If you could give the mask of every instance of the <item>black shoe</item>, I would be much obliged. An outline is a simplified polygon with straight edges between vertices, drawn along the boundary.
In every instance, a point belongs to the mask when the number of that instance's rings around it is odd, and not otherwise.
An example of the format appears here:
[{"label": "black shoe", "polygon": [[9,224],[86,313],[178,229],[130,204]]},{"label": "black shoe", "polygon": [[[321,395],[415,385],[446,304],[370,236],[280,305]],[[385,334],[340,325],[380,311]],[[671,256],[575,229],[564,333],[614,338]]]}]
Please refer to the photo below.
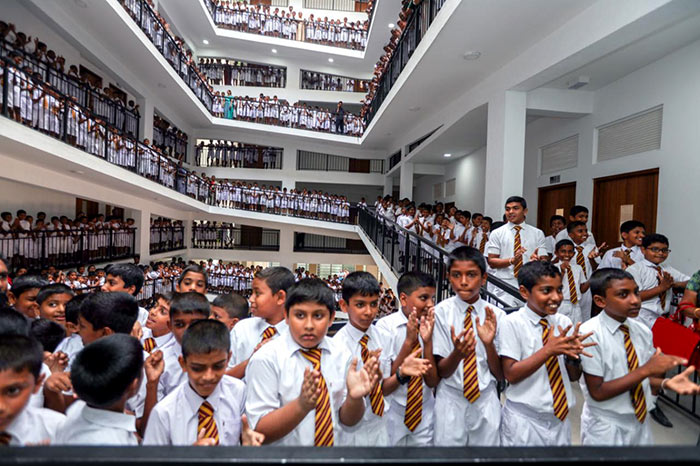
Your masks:
[{"label": "black shoe", "polygon": [[672,428],[674,426],[671,422],[661,410],[658,406],[649,412],[651,416],[657,423],[663,426],[668,428]]}]

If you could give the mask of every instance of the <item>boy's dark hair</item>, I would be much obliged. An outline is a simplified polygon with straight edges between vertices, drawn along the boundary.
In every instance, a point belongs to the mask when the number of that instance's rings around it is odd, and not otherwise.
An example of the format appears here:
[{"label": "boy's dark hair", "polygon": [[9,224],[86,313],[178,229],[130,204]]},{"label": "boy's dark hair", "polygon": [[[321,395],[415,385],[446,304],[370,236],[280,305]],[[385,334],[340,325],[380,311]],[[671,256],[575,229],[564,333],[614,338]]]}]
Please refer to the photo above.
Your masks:
[{"label": "boy's dark hair", "polygon": [[623,222],[620,226],[620,233],[628,233],[632,230],[638,227],[640,227],[645,230],[646,230],[645,224],[640,221],[636,220],[630,220]]},{"label": "boy's dark hair", "polygon": [[177,315],[182,314],[200,314],[206,318],[208,318],[210,314],[210,304],[206,297],[203,295],[194,291],[191,291],[186,293],[174,293],[170,305],[170,317],[172,318]]},{"label": "boy's dark hair", "polygon": [[483,214],[476,212],[474,213],[473,213],[471,218],[473,219],[478,216],[478,217],[482,217],[482,218],[484,217]]},{"label": "boy's dark hair", "polygon": [[15,297],[18,298],[24,293],[32,289],[36,288],[40,289],[48,284],[48,281],[44,279],[37,275],[30,275],[26,274],[21,276],[14,279],[10,290]]},{"label": "boy's dark hair", "polygon": [[109,327],[114,333],[121,333],[128,334],[132,331],[135,321],[137,320],[139,311],[138,304],[134,297],[125,292],[96,292],[88,295],[84,300],[80,306],[79,313],[83,318],[91,324],[94,330],[98,330]]},{"label": "boy's dark hair", "polygon": [[482,223],[485,219],[491,226],[493,223],[493,219],[491,217],[487,216],[483,216],[482,219]]},{"label": "boy's dark hair", "polygon": [[463,211],[462,212],[463,216],[469,219],[473,218],[472,217],[471,211],[465,210]]},{"label": "boy's dark hair", "polygon": [[430,275],[420,271],[412,271],[402,274],[400,277],[397,284],[397,290],[399,294],[402,293],[409,295],[419,288],[424,287],[429,287],[436,288],[436,280]]},{"label": "boy's dark hair", "polygon": [[272,294],[276,294],[281,290],[286,292],[295,282],[294,274],[290,270],[285,267],[268,267],[255,274],[255,278],[257,278],[265,281],[266,285],[270,288]]},{"label": "boy's dark hair", "polygon": [[0,371],[11,370],[17,373],[27,370],[34,376],[36,381],[39,377],[41,371],[43,360],[43,352],[41,344],[36,340],[26,335],[14,334],[3,334],[0,338]]},{"label": "boy's dark hair", "polygon": [[616,268],[599,268],[590,276],[590,289],[593,296],[598,296],[605,297],[607,291],[611,286],[613,280],[618,280],[629,279],[634,281],[634,277],[628,272],[624,270]]},{"label": "boy's dark hair", "polygon": [[379,295],[381,291],[379,284],[375,277],[367,271],[357,271],[349,274],[342,282],[342,298],[347,304],[353,296],[358,294],[362,296],[368,296]]},{"label": "boy's dark hair", "polygon": [[89,295],[90,294],[86,293],[74,296],[65,306],[65,318],[67,323],[78,324],[78,319],[80,312],[80,308],[82,304]]},{"label": "boy's dark hair", "polygon": [[169,305],[172,300],[174,295],[174,293],[173,292],[165,291],[164,292],[155,294],[154,297],[154,302],[158,303],[156,302],[161,299],[162,299],[168,303]]},{"label": "boy's dark hair", "polygon": [[586,227],[586,223],[581,221],[571,221],[573,222],[569,222],[566,226],[567,232],[570,233],[576,228],[582,226]]},{"label": "boy's dark hair", "polygon": [[574,247],[574,242],[568,239],[563,239],[559,241],[558,241],[555,246],[555,251],[560,251],[558,250],[565,246],[569,246]]},{"label": "boy's dark hair", "polygon": [[248,301],[241,295],[234,293],[226,294],[217,296],[211,305],[224,309],[230,318],[244,319],[244,318],[248,317],[249,307]]},{"label": "boy's dark hair", "polygon": [[643,238],[642,243],[642,247],[646,249],[646,248],[650,247],[653,243],[659,243],[664,244],[668,247],[670,244],[668,238],[664,235],[657,233],[654,233],[647,235]]},{"label": "boy's dark hair", "polygon": [[523,197],[519,196],[511,196],[506,200],[505,205],[506,205],[510,203],[518,203],[522,206],[523,210],[527,208],[527,202]]},{"label": "boy's dark hair", "polygon": [[181,285],[187,273],[192,273],[201,274],[204,278],[205,282],[205,286],[208,287],[208,275],[206,271],[202,266],[193,264],[186,267],[178,278],[178,285]]},{"label": "boy's dark hair", "polygon": [[492,222],[490,231],[492,232],[499,228],[503,226],[507,222],[499,221],[495,221],[497,222]]},{"label": "boy's dark hair", "polygon": [[144,283],[145,279],[143,272],[139,267],[133,264],[111,264],[105,268],[105,274],[121,278],[124,283],[124,287],[128,288],[135,285],[135,289],[133,293],[134,296],[139,293]]},{"label": "boy's dark hair", "polygon": [[182,354],[184,359],[193,354],[208,354],[214,351],[222,351],[228,354],[230,350],[230,332],[227,327],[223,323],[216,320],[205,319],[193,322],[185,331],[182,340]]},{"label": "boy's dark hair", "polygon": [[19,335],[30,336],[30,321],[20,312],[10,307],[0,307],[0,335]]},{"label": "boy's dark hair", "polygon": [[526,288],[530,292],[535,285],[544,277],[561,277],[561,272],[555,265],[550,262],[537,260],[529,262],[523,265],[518,274],[518,285]]},{"label": "boy's dark hair", "polygon": [[565,217],[564,216],[555,214],[550,217],[550,221],[549,222],[550,226],[554,221],[559,220],[564,224],[568,223],[567,222]]},{"label": "boy's dark hair", "polygon": [[67,294],[71,296],[75,296],[75,294],[70,287],[62,283],[52,283],[54,284],[49,284],[42,287],[37,295],[36,301],[40,305],[47,299],[51,296],[58,294]]},{"label": "boy's dark hair", "polygon": [[462,246],[453,250],[450,255],[449,258],[447,270],[449,272],[456,261],[473,261],[479,268],[482,275],[486,272],[486,261],[483,255],[479,251],[478,249],[468,246]]},{"label": "boy's dark hair", "polygon": [[36,319],[31,322],[31,335],[42,344],[43,350],[52,353],[54,352],[56,348],[65,337],[66,333],[65,329],[59,324],[48,319],[40,318],[41,319]]},{"label": "boy's dark hair", "polygon": [[569,215],[572,217],[574,217],[580,213],[584,213],[588,214],[590,210],[586,207],[581,205],[574,205],[574,206],[570,208]]},{"label": "boy's dark hair", "polygon": [[76,356],[71,366],[71,380],[75,393],[90,406],[99,409],[106,409],[111,407],[122,398],[133,381],[141,377],[143,366],[143,349],[138,340],[128,335],[120,334],[114,334],[102,338],[84,347]]},{"label": "boy's dark hair", "polygon": [[320,279],[316,278],[305,278],[293,284],[288,290],[285,304],[285,308],[288,314],[292,306],[299,304],[310,302],[317,303],[327,308],[331,314],[335,312],[336,304],[333,291],[327,284]]}]

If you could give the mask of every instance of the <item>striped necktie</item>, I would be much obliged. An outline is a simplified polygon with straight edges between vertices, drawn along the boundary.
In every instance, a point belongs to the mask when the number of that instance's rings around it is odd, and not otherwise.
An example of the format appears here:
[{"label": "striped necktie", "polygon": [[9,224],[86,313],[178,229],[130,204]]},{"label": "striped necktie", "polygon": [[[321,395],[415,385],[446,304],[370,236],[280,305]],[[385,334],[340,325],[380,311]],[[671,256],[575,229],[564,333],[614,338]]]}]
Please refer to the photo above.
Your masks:
[{"label": "striped necktie", "polygon": [[[478,377],[476,355],[476,347],[473,352],[463,359],[462,363],[463,367],[463,395],[470,403],[474,403],[480,396],[479,382]],[[467,333],[471,330],[473,330],[472,313],[474,310],[474,306],[469,306],[466,312],[464,323],[464,329]]]},{"label": "striped necktie", "polygon": [[214,418],[214,410],[212,406],[209,402],[205,401],[201,405],[198,411],[198,430],[197,434],[203,430],[205,431],[204,438],[210,438],[215,440],[215,444],[219,446],[219,434],[216,422]]},{"label": "striped necktie", "polygon": [[[545,363],[553,398],[553,408],[555,416],[563,422],[569,413],[566,390],[563,382],[561,370],[557,356],[550,356]],[[542,337],[543,347],[547,343],[551,330],[548,321],[542,318],[539,322],[543,329]]]},{"label": "striped necktie", "polygon": [[566,271],[569,287],[570,297],[570,301],[573,305],[578,303],[577,287],[574,280],[573,273],[570,266]]},{"label": "striped necktie", "polygon": [[[423,390],[423,381],[422,376],[412,376],[408,384],[406,406],[404,419],[404,423],[409,430],[413,432],[422,420]],[[420,343],[417,340],[411,351],[411,354],[421,349]]]},{"label": "striped necktie", "polygon": [[523,256],[517,254],[522,245],[520,231],[523,228],[517,224],[514,228],[515,231],[514,242],[513,256],[516,257],[513,264],[513,272],[516,279],[523,264]]},{"label": "striped necktie", "polygon": [[144,340],[143,344],[143,348],[146,352],[151,353],[156,346],[156,342],[155,338],[151,337],[149,337]]},{"label": "striped necktie", "polygon": [[487,242],[488,239],[487,234],[485,231],[482,231],[482,235],[481,240],[479,246],[479,252],[483,255],[485,251],[485,246]]},{"label": "striped necktie", "polygon": [[[334,445],[334,435],[329,393],[322,373],[319,380],[320,390],[320,394],[316,402],[315,413],[315,423],[314,446],[320,446],[329,447]],[[314,370],[321,373],[321,350],[317,348],[309,350],[301,350],[300,352],[303,357],[312,363]]]},{"label": "striped necktie", "polygon": [[[378,416],[383,416],[384,410],[384,398],[382,392],[381,381],[373,387],[370,393],[371,408],[373,413]],[[370,356],[367,345],[369,337],[366,333],[360,340],[359,342],[361,346],[361,355],[363,364],[366,364]]]},{"label": "striped necktie", "polygon": [[[642,384],[641,382],[630,391],[631,401],[634,408],[636,418],[640,423],[644,423],[647,413],[646,402]],[[628,325],[621,325],[619,327],[623,334],[629,372],[631,372],[637,369],[639,365],[639,363],[634,346],[630,337]]]},{"label": "striped necktie", "polygon": [[267,341],[268,340],[277,334],[277,329],[273,326],[268,326],[264,331],[262,335],[261,342]]},{"label": "striped necktie", "polygon": [[[660,303],[662,311],[662,312],[665,311],[666,303],[667,291],[665,291],[659,295]],[[655,268],[659,275],[657,278],[659,284],[661,284],[662,279],[661,278],[662,273],[663,275],[663,270],[660,266],[656,266]]]},{"label": "striped necktie", "polygon": [[577,252],[576,257],[576,262],[582,269],[584,273],[584,275],[587,279],[587,271],[585,261],[585,259],[583,255],[583,246],[578,246],[575,248]]}]

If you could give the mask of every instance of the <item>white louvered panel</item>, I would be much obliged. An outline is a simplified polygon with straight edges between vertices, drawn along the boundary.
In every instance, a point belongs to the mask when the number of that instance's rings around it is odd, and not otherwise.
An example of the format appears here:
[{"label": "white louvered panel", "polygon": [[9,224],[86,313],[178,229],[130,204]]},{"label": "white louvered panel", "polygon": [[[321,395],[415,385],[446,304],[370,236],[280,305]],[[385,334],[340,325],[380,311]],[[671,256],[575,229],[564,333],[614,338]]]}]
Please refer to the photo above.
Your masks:
[{"label": "white louvered panel", "polygon": [[456,180],[454,177],[453,179],[447,180],[445,184],[445,197],[454,196],[456,191]]},{"label": "white louvered panel", "polygon": [[541,160],[541,175],[559,172],[563,170],[576,167],[578,159],[578,145],[579,137],[578,134],[547,145],[540,148]]},{"label": "white louvered panel", "polygon": [[614,159],[625,156],[660,149],[662,127],[663,105],[644,112],[598,127],[598,152],[597,160],[602,161]]},{"label": "white louvered panel", "polygon": [[443,197],[443,184],[441,183],[435,183],[434,186],[433,192],[433,196],[435,200],[439,199]]}]

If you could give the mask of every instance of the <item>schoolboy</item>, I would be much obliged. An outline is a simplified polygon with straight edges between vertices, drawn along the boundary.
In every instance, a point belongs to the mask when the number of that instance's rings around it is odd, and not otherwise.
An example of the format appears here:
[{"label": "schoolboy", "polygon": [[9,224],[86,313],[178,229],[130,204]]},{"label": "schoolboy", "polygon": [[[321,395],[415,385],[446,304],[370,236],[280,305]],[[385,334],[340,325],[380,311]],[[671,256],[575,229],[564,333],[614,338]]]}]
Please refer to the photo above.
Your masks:
[{"label": "schoolboy", "polygon": [[487,216],[483,216],[481,220],[479,228],[474,237],[473,246],[478,249],[481,254],[485,254],[491,228],[492,222],[492,218]]},{"label": "schoolboy", "polygon": [[550,235],[545,237],[545,247],[549,256],[554,256],[555,246],[557,242],[555,238],[561,231],[565,229],[566,225],[566,219],[561,215],[552,215],[550,218]]},{"label": "schoolboy", "polygon": [[[574,262],[582,268],[583,272],[583,277],[586,281],[597,268],[602,252],[606,247],[606,242],[598,246],[588,241],[589,235],[586,225],[583,221],[572,221],[566,226],[567,235],[574,245]],[[590,292],[583,292],[579,302],[581,310],[581,317],[582,321],[588,320],[591,316],[591,310],[592,300]]]},{"label": "schoolboy", "polygon": [[39,305],[37,302],[37,296],[41,288],[49,283],[40,277],[33,275],[23,275],[15,278],[12,284],[12,288],[7,293],[9,304],[22,313],[29,319],[34,319],[39,317]]},{"label": "schoolboy", "polygon": [[[137,296],[143,286],[145,279],[143,272],[139,267],[134,264],[112,264],[105,268],[106,277],[105,282],[100,289],[104,292],[126,292],[133,296]],[[147,310],[139,306],[139,310],[138,321],[141,326],[145,326],[149,314]]]},{"label": "schoolboy", "polygon": [[435,417],[434,442],[436,446],[498,446],[500,442],[499,436],[500,412],[501,408],[496,389],[497,381],[503,379],[497,345],[500,322],[505,314],[502,310],[485,302],[480,296],[481,287],[487,282],[486,261],[476,248],[461,247],[454,250],[450,257],[447,270],[449,281],[455,295],[439,303],[435,309],[435,325],[433,335],[434,358],[440,380],[437,387],[434,412],[440,414]]},{"label": "schoolboy", "polygon": [[83,342],[79,332],[79,310],[82,303],[89,295],[87,294],[82,294],[74,297],[66,304],[65,315],[66,322],[65,326],[66,332],[66,336],[56,349],[55,352],[65,354],[67,358],[69,367],[75,355],[84,347]]},{"label": "schoolboy", "polygon": [[[505,216],[508,223],[492,232],[486,247],[489,266],[493,269],[493,275],[517,288],[517,278],[520,270],[525,263],[539,258],[546,259],[547,253],[544,242],[544,235],[542,231],[525,223],[527,211],[527,202],[523,197],[513,196],[506,200],[505,207]],[[496,294],[506,302],[519,305],[520,301],[497,289]]]},{"label": "schoolboy", "polygon": [[45,355],[49,355],[53,353],[66,335],[65,328],[56,322],[42,318],[38,318],[31,321],[30,335],[35,339],[41,343]]},{"label": "schoolboy", "polygon": [[39,316],[53,321],[63,326],[66,324],[65,315],[65,309],[66,305],[75,295],[73,291],[66,285],[59,283],[46,285],[41,288],[37,296],[36,300],[39,306]]},{"label": "schoolboy", "polygon": [[211,312],[210,319],[217,320],[225,324],[230,331],[240,321],[248,317],[249,309],[248,301],[241,295],[235,293],[231,293],[217,296],[213,302],[211,308]]},{"label": "schoolboy", "polygon": [[287,295],[287,291],[295,282],[293,273],[285,267],[269,267],[257,273],[252,282],[252,293],[249,300],[252,317],[241,321],[231,330],[232,356],[227,374],[241,379],[244,378],[248,360],[259,348],[270,340],[278,337],[287,330],[287,323],[285,319],[285,302]]},{"label": "schoolboy", "polygon": [[154,296],[156,303],[149,311],[149,316],[141,338],[142,345],[145,351],[150,354],[157,350],[163,350],[174,343],[174,338],[169,326],[170,318],[170,304],[173,295],[168,292]]},{"label": "schoolboy", "polygon": [[686,360],[675,356],[665,355],[653,347],[651,331],[636,318],[640,312],[641,300],[638,286],[630,272],[614,268],[602,268],[597,270],[591,278],[591,289],[595,304],[604,310],[582,325],[580,331],[586,333],[592,332],[591,341],[597,344],[587,349],[591,354],[591,358],[582,358],[582,366],[585,383],[582,387],[585,401],[581,421],[581,440],[583,445],[602,445],[625,446],[652,445],[653,441],[647,415],[648,411],[653,404],[651,389],[669,389],[684,395],[700,393],[700,387],[690,382],[689,377],[695,368],[691,367],[670,379],[664,379],[663,374],[676,366],[687,364]]},{"label": "schoolboy", "polygon": [[42,443],[52,441],[66,416],[51,410],[32,406],[29,399],[41,389],[43,377],[42,373],[43,352],[40,343],[26,335],[3,333],[0,337],[0,407],[0,445],[19,446]]},{"label": "schoolboy", "polygon": [[[395,389],[388,398],[390,405],[388,420],[389,446],[431,446],[433,442],[434,389],[439,381],[436,365],[433,358],[434,303],[436,287],[435,279],[426,273],[416,271],[404,273],[398,280],[397,289],[402,309],[379,320],[375,326],[390,334],[391,342],[389,347],[385,348],[391,361],[391,374],[397,374]],[[423,357],[430,366],[423,376],[407,377],[402,366],[411,355]],[[385,381],[383,386],[386,395],[391,382]]]},{"label": "schoolboy", "polygon": [[520,292],[527,303],[520,310],[505,317],[501,323],[499,353],[501,357],[504,376],[510,384],[506,390],[506,402],[502,411],[501,442],[503,446],[566,446],[571,444],[571,427],[569,414],[576,402],[570,381],[577,381],[581,375],[579,357],[591,343],[583,343],[589,335],[579,335],[580,322],[574,329],[570,318],[557,312],[562,300],[562,278],[559,269],[552,263],[541,261],[533,261],[524,266],[519,276]]},{"label": "schoolboy", "polygon": [[568,317],[574,324],[582,321],[581,305],[580,305],[583,295],[588,291],[589,287],[588,280],[584,277],[584,273],[582,268],[572,260],[574,256],[574,243],[567,238],[556,243],[554,254],[557,260],[555,265],[559,268],[562,278],[562,294],[563,298],[559,308],[558,313]]},{"label": "schoolboy", "polygon": [[620,232],[622,240],[621,246],[606,251],[600,263],[599,267],[603,267],[607,268],[611,267],[625,269],[635,263],[643,260],[644,256],[641,250],[642,241],[645,234],[645,227],[643,223],[636,220],[630,220],[622,223],[620,227]]},{"label": "schoolboy", "polygon": [[[572,222],[583,222],[586,226],[588,221],[589,215],[589,211],[587,207],[580,205],[576,205],[570,208],[567,225]],[[555,241],[559,241],[563,239],[567,239],[568,230],[562,229],[555,237]],[[594,238],[592,234],[588,234],[590,235],[585,239],[585,244],[595,247],[596,243]]]},{"label": "schoolboy", "polygon": [[188,265],[182,272],[179,278],[176,287],[176,291],[179,293],[185,293],[193,291],[204,295],[206,293],[208,285],[208,276],[206,270],[202,267],[198,265]]},{"label": "schoolboy", "polygon": [[257,434],[251,439],[251,431],[242,432],[247,428],[247,422],[243,420],[245,397],[245,385],[241,380],[224,375],[230,355],[230,334],[226,326],[220,322],[209,320],[198,320],[188,327],[182,338],[182,354],[179,359],[180,366],[187,375],[188,383],[183,383],[156,405],[149,418],[144,438],[144,445],[213,445],[236,446],[242,443],[250,445],[252,440],[258,445],[263,441]]},{"label": "schoolboy", "polygon": [[321,279],[303,279],[290,287],[285,304],[288,331],[263,346],[251,357],[246,374],[247,389],[246,412],[252,428],[265,435],[265,443],[284,446],[332,446],[338,443],[341,426],[352,426],[360,422],[366,408],[365,397],[379,380],[380,376],[377,358],[373,356],[358,370],[358,358],[353,358],[345,347],[327,336],[328,328],[332,325],[335,314],[335,302],[332,291]]},{"label": "schoolboy", "polygon": [[84,349],[77,355],[71,366],[71,380],[73,388],[80,400],[72,404],[68,411],[66,420],[56,438],[56,444],[93,445],[114,445],[137,446],[136,420],[133,415],[125,413],[127,401],[138,393],[141,383],[143,368],[143,351],[138,340],[126,334],[112,334],[86,345]]}]

